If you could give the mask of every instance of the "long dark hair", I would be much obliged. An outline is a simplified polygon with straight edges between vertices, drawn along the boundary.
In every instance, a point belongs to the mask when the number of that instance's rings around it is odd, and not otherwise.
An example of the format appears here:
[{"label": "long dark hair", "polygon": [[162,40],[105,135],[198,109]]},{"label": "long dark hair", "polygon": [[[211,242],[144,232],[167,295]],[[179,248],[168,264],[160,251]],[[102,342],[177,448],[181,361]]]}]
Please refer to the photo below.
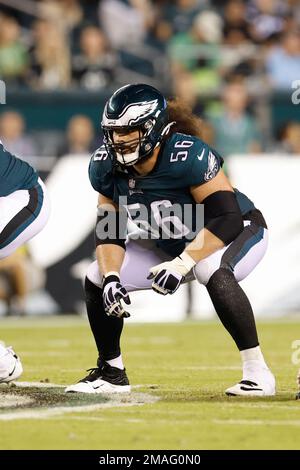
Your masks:
[{"label": "long dark hair", "polygon": [[197,137],[202,138],[203,135],[202,130],[202,120],[192,112],[192,109],[186,104],[178,98],[173,98],[175,99],[168,100],[169,122],[176,121],[176,124],[172,125],[168,137],[177,132],[185,134],[192,135]]}]

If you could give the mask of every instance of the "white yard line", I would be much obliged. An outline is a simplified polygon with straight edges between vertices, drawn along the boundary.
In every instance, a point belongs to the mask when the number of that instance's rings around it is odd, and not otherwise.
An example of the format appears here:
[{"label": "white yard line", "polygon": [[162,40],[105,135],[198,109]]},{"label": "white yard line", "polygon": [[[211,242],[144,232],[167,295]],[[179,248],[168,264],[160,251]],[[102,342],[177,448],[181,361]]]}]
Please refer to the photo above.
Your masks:
[{"label": "white yard line", "polygon": [[200,365],[198,366],[186,366],[188,367],[182,366],[176,367],[177,369],[190,370],[196,370],[194,371],[201,370],[205,371],[208,370],[217,370],[215,371],[222,370],[241,370],[241,366],[235,365],[237,366],[224,366],[204,365]]},{"label": "white yard line", "polygon": [[241,419],[236,420],[234,419],[223,420],[219,419],[215,419],[211,421],[215,424],[222,425],[244,425],[248,426],[250,425],[259,426],[263,425],[264,426],[300,426],[300,420],[267,420],[261,419],[253,420],[249,419],[249,420],[245,419],[241,420]]},{"label": "white yard line", "polygon": [[[108,402],[88,405],[64,406],[58,406],[51,408],[43,409],[45,408],[32,409],[20,411],[13,411],[0,413],[0,421],[7,421],[25,419],[47,419],[56,416],[60,416],[69,413],[78,413],[95,411],[101,409],[106,409],[116,407],[123,407],[140,406],[158,401],[159,398],[148,394],[138,392],[134,392],[125,396],[123,394],[105,395],[111,400]],[[31,382],[18,382],[14,385],[21,388],[35,387],[42,388],[52,388],[57,387],[64,388],[65,385],[51,383]],[[26,396],[23,397],[16,395],[15,403],[18,404],[22,398],[26,399]],[[7,395],[12,398],[13,394],[14,393]],[[8,387],[8,391],[13,390]],[[10,404],[13,405],[13,404],[10,399]]]},{"label": "white yard line", "polygon": [[52,383],[50,382],[35,382],[17,381],[19,382],[14,382],[14,385],[21,388],[35,387],[42,388],[55,388],[57,387],[64,388],[67,386],[65,385]]}]

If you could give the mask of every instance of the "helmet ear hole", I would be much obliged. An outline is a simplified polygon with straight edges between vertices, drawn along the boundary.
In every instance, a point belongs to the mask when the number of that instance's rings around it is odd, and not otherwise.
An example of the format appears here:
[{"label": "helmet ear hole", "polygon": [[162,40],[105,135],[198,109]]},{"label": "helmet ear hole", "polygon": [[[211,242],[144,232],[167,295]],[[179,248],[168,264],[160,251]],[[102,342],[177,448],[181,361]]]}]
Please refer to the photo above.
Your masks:
[{"label": "helmet ear hole", "polygon": [[144,126],[143,126],[146,132],[148,132],[153,128],[154,124],[153,120],[150,119],[148,120],[144,123]]}]

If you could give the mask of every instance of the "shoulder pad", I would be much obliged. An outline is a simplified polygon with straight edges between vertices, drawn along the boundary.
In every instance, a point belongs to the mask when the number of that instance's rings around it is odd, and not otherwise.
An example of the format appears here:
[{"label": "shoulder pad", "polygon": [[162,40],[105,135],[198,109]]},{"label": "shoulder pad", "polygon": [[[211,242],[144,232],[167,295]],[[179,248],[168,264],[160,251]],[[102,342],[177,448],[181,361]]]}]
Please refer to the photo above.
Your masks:
[{"label": "shoulder pad", "polygon": [[94,189],[98,192],[108,197],[113,198],[114,189],[112,168],[113,168],[112,162],[107,153],[105,146],[100,146],[93,154],[90,161],[89,168],[89,175],[90,181]]},{"label": "shoulder pad", "polygon": [[221,156],[207,144],[199,138],[194,136],[179,133],[175,133],[169,140],[166,148],[168,154],[170,173],[177,179],[181,181],[182,186],[191,186],[203,184],[207,182],[216,176],[223,164],[223,160]]}]

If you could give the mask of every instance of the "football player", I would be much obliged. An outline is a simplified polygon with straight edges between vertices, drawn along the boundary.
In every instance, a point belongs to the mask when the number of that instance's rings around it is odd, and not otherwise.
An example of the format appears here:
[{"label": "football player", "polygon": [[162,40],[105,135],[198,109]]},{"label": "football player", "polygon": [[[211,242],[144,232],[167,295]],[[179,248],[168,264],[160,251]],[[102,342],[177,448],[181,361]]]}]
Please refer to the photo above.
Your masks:
[{"label": "football player", "polygon": [[[267,247],[268,231],[263,215],[246,196],[233,188],[222,170],[223,158],[200,138],[201,122],[176,100],[168,103],[157,89],[143,84],[125,85],[116,91],[107,102],[103,113],[102,124],[105,142],[92,156],[89,168],[89,175],[92,186],[99,194],[98,217],[95,231],[97,260],[88,269],[85,284],[87,313],[99,354],[97,365],[79,382],[66,388],[67,392],[101,393],[130,392],[130,386],[121,355],[120,342],[124,319],[129,316],[122,302],[130,304],[129,292],[138,289],[151,289],[162,295],[173,294],[185,280],[195,279],[206,287],[219,318],[235,342],[240,352],[243,366],[241,381],[226,390],[226,395],[266,396],[275,394],[275,380],[263,357],[259,344],[253,312],[250,303],[239,282],[250,274],[264,255]],[[124,210],[139,228],[137,232],[133,232],[125,244],[124,227]],[[105,225],[113,213],[117,225],[116,230],[106,230]],[[204,221],[200,228],[197,224],[200,218],[197,210],[204,205]],[[192,208],[189,217],[185,217],[185,207]],[[143,235],[148,232],[148,238]]]},{"label": "football player", "polygon": [[[50,208],[49,202],[45,186],[34,169],[26,162],[18,158],[6,150],[0,140],[0,259],[7,257],[42,230],[48,220]],[[23,369],[20,359],[11,347],[7,347],[2,343],[0,343],[0,383],[16,380],[22,373]]]},{"label": "football player", "polygon": [[299,391],[296,396],[297,397],[295,398],[300,400],[300,369],[299,369],[297,377],[297,386],[298,384]]}]

